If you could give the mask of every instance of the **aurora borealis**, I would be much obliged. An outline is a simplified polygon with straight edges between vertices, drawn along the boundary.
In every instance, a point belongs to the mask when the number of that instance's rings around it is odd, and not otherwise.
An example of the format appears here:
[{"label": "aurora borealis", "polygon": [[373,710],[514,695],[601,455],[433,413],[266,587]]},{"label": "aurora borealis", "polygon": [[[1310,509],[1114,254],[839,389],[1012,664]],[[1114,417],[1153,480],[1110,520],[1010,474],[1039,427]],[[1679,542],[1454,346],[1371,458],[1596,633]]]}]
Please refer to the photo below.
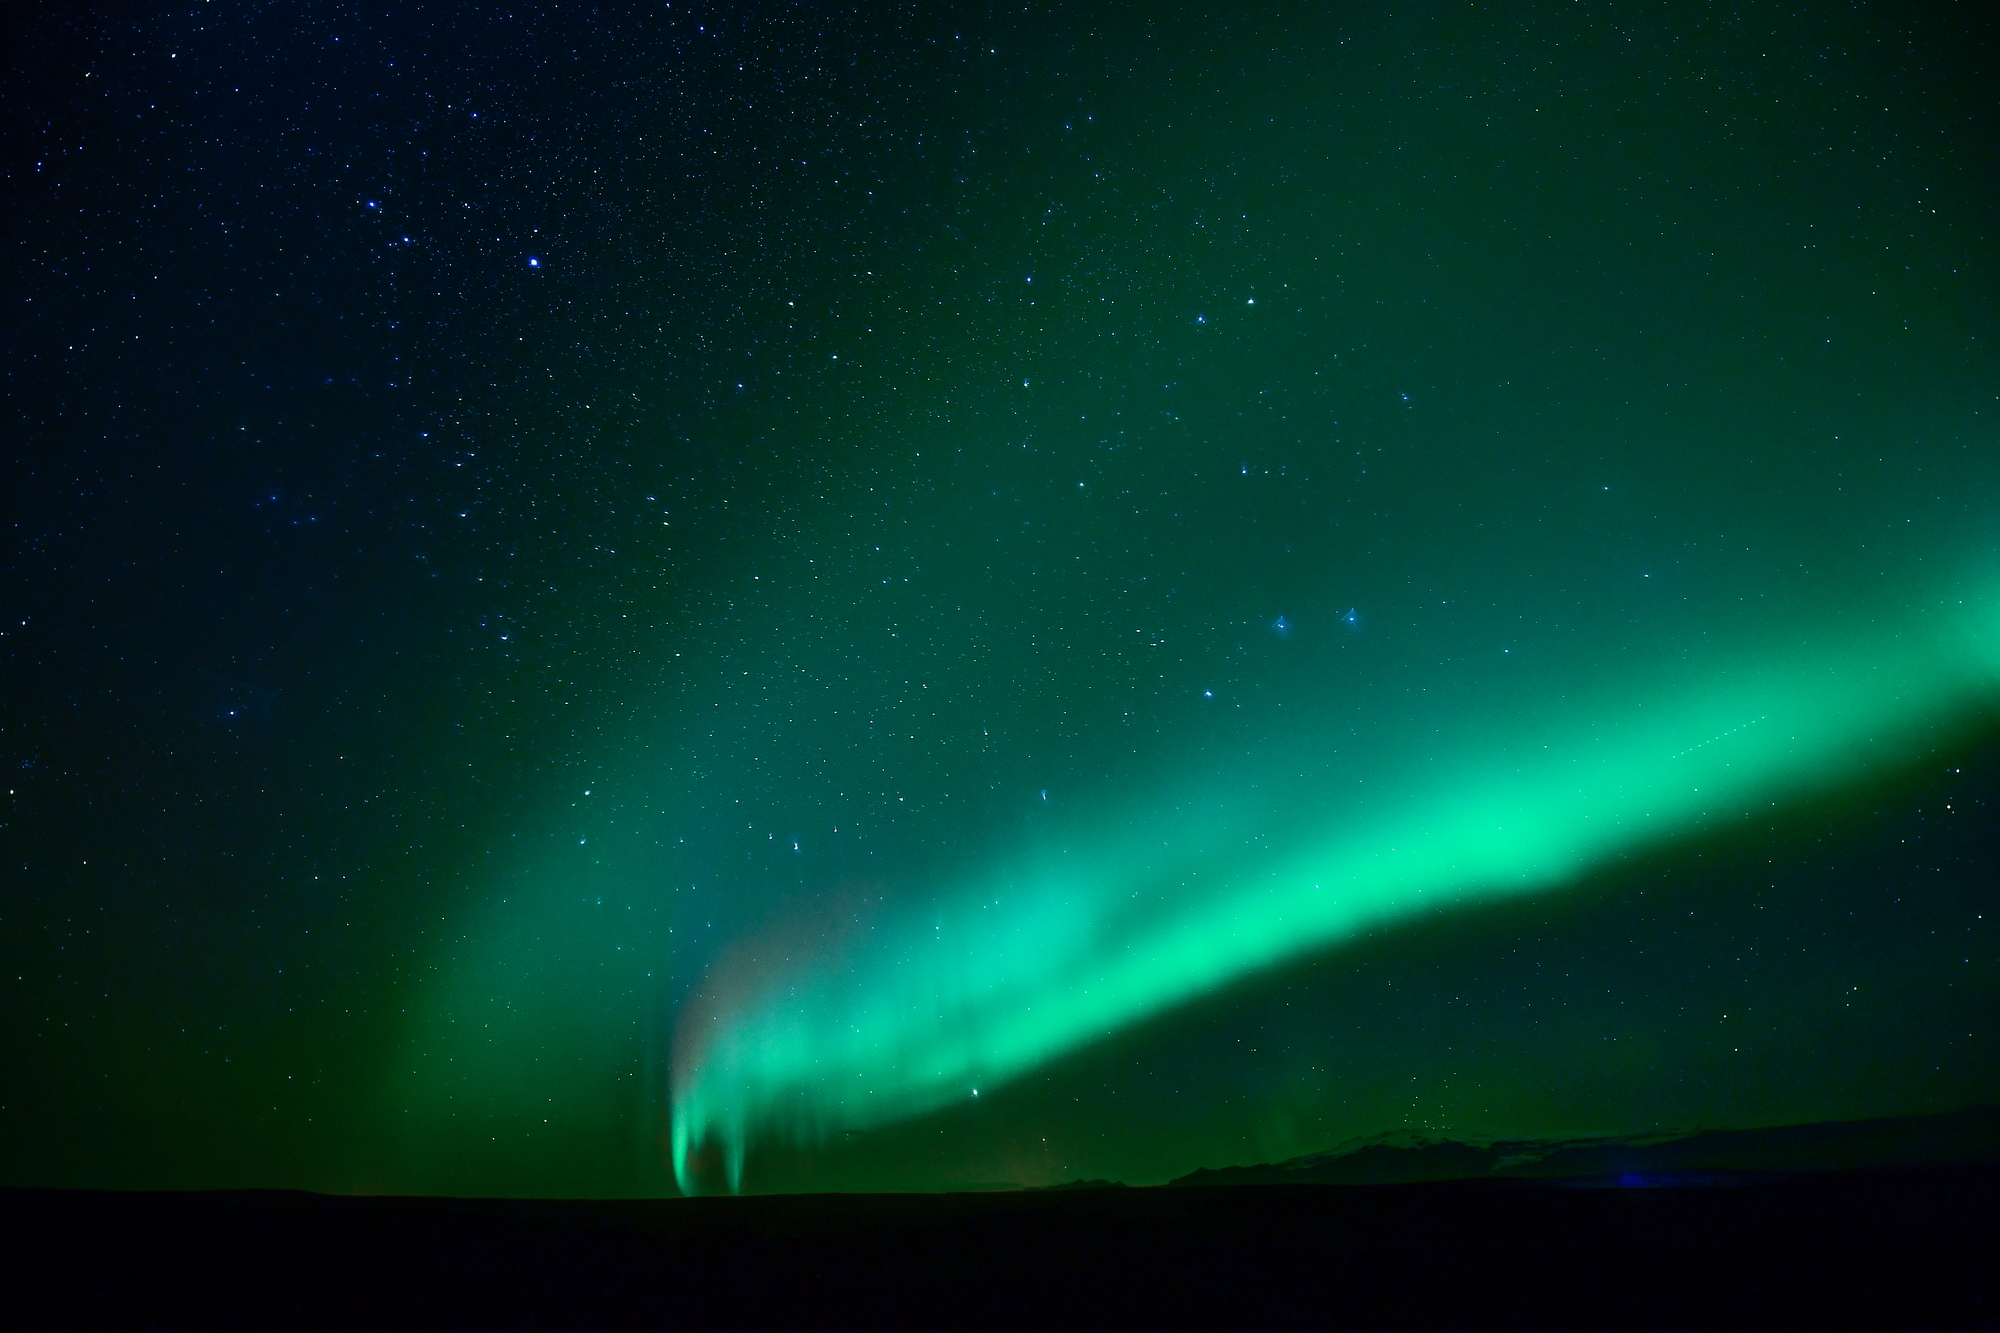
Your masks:
[{"label": "aurora borealis", "polygon": [[[1255,840],[1221,829],[1189,840],[1180,818],[1145,824],[1159,840],[1130,837],[1095,855],[1062,853],[1010,882],[998,876],[943,901],[935,920],[893,920],[856,946],[805,947],[765,964],[776,940],[710,979],[722,998],[690,1009],[676,1053],[674,1148],[684,1187],[690,1186],[688,1156],[711,1135],[721,1140],[732,1185],[740,1184],[743,1152],[759,1131],[810,1135],[865,1128],[934,1109],[1248,971],[1410,913],[1447,910],[1454,901],[1553,887],[1621,848],[1661,841],[1727,813],[1746,815],[1810,785],[1858,777],[1867,743],[1885,734],[1902,740],[1984,698],[2000,665],[1992,636],[1935,643],[1921,664],[1821,649],[1791,671],[1728,690],[1623,735],[1563,735],[1511,769],[1499,755],[1469,764],[1472,775],[1392,797],[1386,815],[1351,806],[1320,817],[1339,831],[1290,854],[1262,857],[1247,875],[1230,853]],[[1225,869],[1210,885],[1176,877],[1219,861]],[[1738,716],[1750,719],[1714,735],[1707,731]]]},{"label": "aurora borealis", "polygon": [[662,7],[585,13],[138,12],[38,27],[7,105],[33,151],[10,156],[17,254],[6,683],[10,1177],[18,1182],[582,1195],[1148,1181],[1411,1126],[1523,1137],[1916,1114],[1993,1100],[2000,749],[2000,377],[1992,357],[1997,169],[1990,31],[1969,10],[1523,6],[1275,9]]}]

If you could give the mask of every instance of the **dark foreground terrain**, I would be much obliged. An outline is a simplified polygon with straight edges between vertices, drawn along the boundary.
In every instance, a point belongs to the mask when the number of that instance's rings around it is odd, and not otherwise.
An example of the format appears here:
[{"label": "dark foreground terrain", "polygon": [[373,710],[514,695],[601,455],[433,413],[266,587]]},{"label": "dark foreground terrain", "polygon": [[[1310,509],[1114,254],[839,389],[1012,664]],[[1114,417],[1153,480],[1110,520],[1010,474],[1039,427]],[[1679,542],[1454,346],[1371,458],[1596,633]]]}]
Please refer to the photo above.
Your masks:
[{"label": "dark foreground terrain", "polygon": [[865,1323],[877,1327],[1128,1327],[2000,1329],[2000,1168],[1956,1167],[1665,1180],[1443,1182],[1386,1186],[1248,1185],[1225,1189],[1075,1189],[1000,1194],[796,1196],[632,1202],[584,1202],[333,1197],[281,1192],[149,1194],[5,1190],[7,1317],[11,1327],[760,1327]]}]

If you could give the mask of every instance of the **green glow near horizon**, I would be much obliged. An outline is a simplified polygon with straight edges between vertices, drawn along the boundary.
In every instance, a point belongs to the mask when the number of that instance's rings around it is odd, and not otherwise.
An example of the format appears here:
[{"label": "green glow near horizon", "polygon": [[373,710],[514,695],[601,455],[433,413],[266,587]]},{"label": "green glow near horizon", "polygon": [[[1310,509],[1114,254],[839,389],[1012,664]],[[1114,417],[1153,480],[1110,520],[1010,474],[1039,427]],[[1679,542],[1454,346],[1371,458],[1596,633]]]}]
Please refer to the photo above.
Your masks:
[{"label": "green glow near horizon", "polygon": [[1395,920],[1488,898],[1554,888],[1614,856],[1911,757],[1934,728],[1987,696],[2000,663],[2000,643],[1983,620],[1909,631],[1874,643],[1766,654],[1752,669],[1714,674],[1585,725],[1553,723],[1532,739],[1466,756],[1389,800],[1356,806],[1327,831],[1231,882],[1191,890],[1188,880],[1245,830],[1191,829],[1182,811],[1166,811],[1048,863],[1007,868],[947,893],[943,912],[887,917],[855,943],[814,956],[761,959],[748,952],[719,965],[682,1017],[673,1070],[672,1157],[681,1188],[696,1190],[695,1154],[717,1148],[731,1188],[740,1188],[746,1153],[761,1138],[805,1143],[934,1110],[1253,971]]}]

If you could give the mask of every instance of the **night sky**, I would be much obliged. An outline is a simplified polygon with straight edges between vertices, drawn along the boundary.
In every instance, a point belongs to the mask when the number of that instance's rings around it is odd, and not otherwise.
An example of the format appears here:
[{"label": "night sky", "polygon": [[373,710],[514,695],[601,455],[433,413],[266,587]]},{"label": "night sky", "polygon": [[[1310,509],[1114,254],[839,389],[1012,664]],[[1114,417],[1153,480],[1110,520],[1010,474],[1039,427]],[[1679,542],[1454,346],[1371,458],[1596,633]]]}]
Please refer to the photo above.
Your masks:
[{"label": "night sky", "polygon": [[622,6],[49,3],[4,42],[4,452],[0,452],[0,1177],[14,1184],[585,1195],[1151,1181],[1405,1128],[1522,1136],[1723,1128],[1932,1112],[2000,1099],[2000,105],[1995,36],[1969,5],[1590,4]]}]

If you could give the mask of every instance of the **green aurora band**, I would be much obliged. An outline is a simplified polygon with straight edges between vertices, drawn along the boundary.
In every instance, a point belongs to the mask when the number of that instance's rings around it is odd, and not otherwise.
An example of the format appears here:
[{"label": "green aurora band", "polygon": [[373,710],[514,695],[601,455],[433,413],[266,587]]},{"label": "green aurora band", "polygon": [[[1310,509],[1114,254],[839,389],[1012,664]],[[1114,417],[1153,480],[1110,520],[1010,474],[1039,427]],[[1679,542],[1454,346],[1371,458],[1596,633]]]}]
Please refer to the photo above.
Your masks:
[{"label": "green aurora band", "polygon": [[1397,920],[1487,898],[1554,889],[1612,858],[1909,760],[1957,717],[1988,702],[2000,673],[2000,620],[1992,590],[1942,598],[1890,635],[1876,624],[1867,643],[1820,633],[1630,702],[1587,723],[1552,709],[1542,725],[1403,776],[1369,774],[1370,797],[1339,800],[1323,831],[1254,863],[1244,850],[1261,832],[1221,813],[1222,800],[1169,802],[1060,853],[1003,867],[943,894],[937,911],[891,910],[857,930],[790,929],[725,953],[681,1014],[673,1056],[671,1154],[681,1190],[698,1193],[718,1168],[732,1191],[741,1188],[746,1158],[760,1140],[809,1144],[935,1110],[1249,973]]}]

